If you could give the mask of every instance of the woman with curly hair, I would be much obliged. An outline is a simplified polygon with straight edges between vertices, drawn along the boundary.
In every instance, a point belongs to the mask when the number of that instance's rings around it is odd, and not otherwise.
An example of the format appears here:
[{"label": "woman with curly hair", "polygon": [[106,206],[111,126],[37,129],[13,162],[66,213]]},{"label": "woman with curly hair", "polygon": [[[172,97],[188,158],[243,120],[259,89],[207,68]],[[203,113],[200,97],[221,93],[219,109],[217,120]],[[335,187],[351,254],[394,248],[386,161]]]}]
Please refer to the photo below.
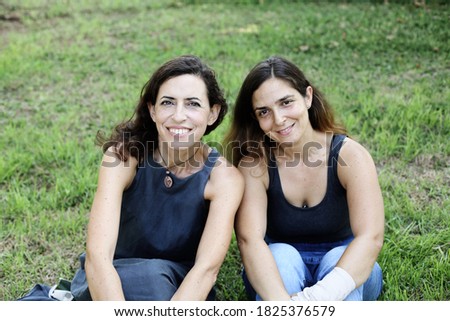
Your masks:
[{"label": "woman with curly hair", "polygon": [[234,217],[243,193],[243,180],[238,170],[232,166],[214,149],[202,142],[202,137],[217,128],[227,111],[227,104],[219,87],[213,71],[196,56],[180,56],[163,64],[143,87],[134,117],[117,126],[111,137],[105,139],[98,135],[98,142],[103,145],[104,155],[99,173],[98,186],[90,214],[88,229],[86,254],[81,256],[81,266],[72,282],[71,291],[76,300],[197,300],[214,299],[214,283],[231,241]]}]

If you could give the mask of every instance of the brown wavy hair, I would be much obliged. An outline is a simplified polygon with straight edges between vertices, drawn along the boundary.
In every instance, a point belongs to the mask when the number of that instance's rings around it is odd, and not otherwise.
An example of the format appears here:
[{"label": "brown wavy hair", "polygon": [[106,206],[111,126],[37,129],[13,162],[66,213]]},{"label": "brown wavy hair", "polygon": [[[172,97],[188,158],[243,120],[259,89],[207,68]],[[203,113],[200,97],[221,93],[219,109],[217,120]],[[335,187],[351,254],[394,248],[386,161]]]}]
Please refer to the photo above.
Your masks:
[{"label": "brown wavy hair", "polygon": [[227,157],[236,167],[244,156],[249,156],[254,158],[261,157],[268,157],[270,149],[276,146],[275,142],[267,137],[261,129],[255,116],[252,104],[252,98],[253,94],[260,86],[265,81],[270,78],[278,78],[287,81],[304,97],[306,96],[306,90],[309,85],[313,88],[313,95],[312,104],[308,111],[309,119],[312,125],[313,129],[324,132],[330,132],[338,134],[347,134],[346,129],[341,125],[336,123],[332,108],[325,98],[323,94],[307,80],[304,74],[295,64],[284,58],[277,56],[273,56],[260,62],[253,67],[245,79],[241,87],[235,103],[230,130],[225,139],[226,153]]},{"label": "brown wavy hair", "polygon": [[222,121],[228,110],[228,106],[223,93],[216,79],[215,72],[196,56],[190,55],[185,55],[174,58],[160,66],[142,88],[139,101],[132,116],[129,120],[117,125],[110,136],[106,137],[99,131],[96,138],[96,144],[102,147],[103,153],[111,147],[115,147],[115,152],[122,161],[127,161],[130,156],[135,157],[138,161],[142,161],[152,151],[158,146],[158,134],[155,122],[151,119],[148,107],[149,102],[155,106],[157,96],[161,85],[166,81],[177,76],[188,74],[200,77],[205,83],[210,106],[217,104],[221,107],[218,117],[214,124],[207,126],[205,133],[207,135],[217,127]]}]

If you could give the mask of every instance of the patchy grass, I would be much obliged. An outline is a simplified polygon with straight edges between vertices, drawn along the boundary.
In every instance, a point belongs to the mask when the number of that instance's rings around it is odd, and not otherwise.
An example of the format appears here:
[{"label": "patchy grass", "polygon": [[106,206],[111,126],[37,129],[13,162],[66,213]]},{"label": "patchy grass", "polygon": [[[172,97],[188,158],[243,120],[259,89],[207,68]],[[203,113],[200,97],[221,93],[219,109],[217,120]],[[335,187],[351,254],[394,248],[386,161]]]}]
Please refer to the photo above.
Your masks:
[{"label": "patchy grass", "polygon": [[[65,2],[37,0],[5,0],[0,3],[2,14],[0,18],[0,147],[3,152],[0,161],[0,211],[1,215],[0,244],[0,300],[15,300],[37,283],[54,284],[59,277],[70,279],[78,266],[77,257],[84,250],[86,225],[95,187],[101,152],[93,144],[97,130],[110,131],[117,122],[130,117],[142,86],[156,67],[169,58],[186,53],[198,54],[215,69],[231,106],[244,76],[256,62],[273,54],[282,55],[296,62],[326,95],[353,136],[370,150],[377,164],[385,202],[386,216],[385,244],[379,259],[384,272],[385,286],[380,300],[450,300],[449,277],[450,225],[448,220],[450,175],[450,122],[447,111],[449,98],[449,6],[440,1],[427,1],[427,6],[415,6],[412,1],[402,1],[385,5],[380,1],[263,1],[239,1],[216,4],[209,1],[152,1],[144,5],[138,0]],[[246,300],[240,275],[240,256],[234,238],[217,283],[219,300]],[[205,140],[219,144],[230,123],[228,117],[222,125]]]}]

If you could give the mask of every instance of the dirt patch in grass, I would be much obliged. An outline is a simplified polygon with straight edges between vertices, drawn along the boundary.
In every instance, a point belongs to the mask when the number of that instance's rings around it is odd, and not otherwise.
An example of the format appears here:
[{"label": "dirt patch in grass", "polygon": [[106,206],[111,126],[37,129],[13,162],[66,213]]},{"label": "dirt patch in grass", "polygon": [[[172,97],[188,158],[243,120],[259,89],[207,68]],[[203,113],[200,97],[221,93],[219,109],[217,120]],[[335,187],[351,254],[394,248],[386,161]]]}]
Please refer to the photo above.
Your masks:
[{"label": "dirt patch in grass", "polygon": [[444,202],[448,200],[449,196],[450,176],[450,156],[442,154],[433,154],[431,155],[420,155],[411,162],[405,165],[398,165],[401,163],[396,160],[391,160],[384,162],[377,168],[381,172],[387,172],[396,177],[398,183],[402,184],[406,184],[412,188],[409,189],[410,197],[416,203],[424,207],[428,206],[432,202],[441,207],[445,205]]},{"label": "dirt patch in grass", "polygon": [[438,203],[438,205],[443,206],[445,201],[448,200],[449,195],[448,195],[450,183],[450,157],[442,155],[422,155],[417,157],[411,166],[407,167],[407,171],[416,188],[413,192],[413,196],[424,202],[432,200]]},{"label": "dirt patch in grass", "polygon": [[[0,47],[6,47],[8,43],[9,38],[8,37],[9,33],[12,32],[16,33],[19,32],[24,29],[21,19],[19,14],[6,12],[1,14],[0,15]],[[0,10],[3,10],[3,8],[0,4]]]}]

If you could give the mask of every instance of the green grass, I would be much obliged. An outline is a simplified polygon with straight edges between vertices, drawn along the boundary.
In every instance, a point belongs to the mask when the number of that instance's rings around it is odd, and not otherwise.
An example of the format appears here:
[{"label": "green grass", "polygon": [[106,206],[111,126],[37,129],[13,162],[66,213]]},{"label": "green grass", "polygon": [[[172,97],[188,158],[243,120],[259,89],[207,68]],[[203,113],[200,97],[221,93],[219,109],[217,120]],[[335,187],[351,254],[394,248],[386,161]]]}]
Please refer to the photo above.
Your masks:
[{"label": "green grass", "polygon": [[[93,145],[97,129],[109,132],[116,123],[131,116],[141,88],[155,68],[168,59],[184,53],[198,54],[215,69],[231,107],[244,76],[256,62],[273,54],[282,55],[298,63],[305,73],[327,96],[351,134],[371,151],[377,165],[385,203],[386,219],[385,244],[379,258],[385,282],[381,300],[449,300],[450,202],[450,120],[448,115],[450,63],[449,6],[442,1],[427,1],[426,7],[417,7],[410,1],[390,1],[388,6],[379,1],[263,1],[235,1],[217,5],[214,1],[153,1],[143,4],[138,0],[116,1],[88,1],[2,0],[0,4],[0,146],[0,211],[1,215],[0,244],[0,300],[15,300],[37,283],[55,284],[59,277],[70,279],[78,266],[77,257],[84,250],[86,225],[96,183],[101,151]],[[239,274],[242,266],[234,238],[217,283],[219,300],[246,300]],[[229,125],[228,117],[223,125],[207,137],[207,141],[220,142]]]}]

